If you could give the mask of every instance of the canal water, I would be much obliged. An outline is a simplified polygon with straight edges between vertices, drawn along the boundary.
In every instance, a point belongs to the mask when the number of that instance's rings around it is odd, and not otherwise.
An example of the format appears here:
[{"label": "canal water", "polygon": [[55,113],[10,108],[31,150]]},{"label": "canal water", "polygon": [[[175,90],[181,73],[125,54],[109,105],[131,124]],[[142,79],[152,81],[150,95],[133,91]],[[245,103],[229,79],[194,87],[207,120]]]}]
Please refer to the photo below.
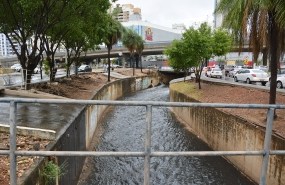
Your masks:
[{"label": "canal water", "polygon": [[[17,113],[16,117],[17,125],[20,126],[34,128],[46,129],[50,130],[54,130],[58,132],[73,119],[76,114],[81,110],[83,106],[75,106],[56,104],[51,104],[29,103],[17,103]],[[10,107],[10,103],[0,103],[0,124],[9,124]],[[0,96],[0,98],[22,98],[15,96]]]},{"label": "canal water", "polygon": [[[151,184],[158,185],[248,185],[253,184],[241,174],[225,160],[220,157],[155,157],[151,159]],[[103,132],[96,140],[100,141],[96,144],[94,150],[101,151],[144,151],[144,141],[146,117],[145,111],[145,107],[116,107],[109,112],[104,121],[100,124],[99,129]],[[211,150],[207,145],[183,127],[175,118],[168,108],[159,108],[153,107],[152,130],[152,151],[207,151]],[[87,178],[80,183],[86,185],[139,185],[143,184],[143,158],[133,157],[95,157],[90,161],[91,170]],[[169,91],[168,87],[162,86],[144,90],[124,99],[128,101],[169,101]]]}]

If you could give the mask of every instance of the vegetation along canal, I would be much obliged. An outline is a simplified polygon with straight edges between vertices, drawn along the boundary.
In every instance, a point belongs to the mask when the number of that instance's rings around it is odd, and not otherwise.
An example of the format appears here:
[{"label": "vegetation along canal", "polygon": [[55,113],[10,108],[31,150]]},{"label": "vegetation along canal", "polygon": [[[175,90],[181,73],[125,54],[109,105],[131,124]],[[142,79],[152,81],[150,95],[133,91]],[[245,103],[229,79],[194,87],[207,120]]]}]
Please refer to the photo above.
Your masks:
[{"label": "vegetation along canal", "polygon": [[[225,160],[220,157],[153,157],[151,160],[151,184],[156,184],[171,185],[175,184],[180,185],[192,184],[235,185],[246,185],[253,184],[241,174]],[[94,139],[99,141],[94,148],[99,151],[144,151],[145,121],[146,123],[145,107],[116,107],[110,111],[103,122],[98,128],[103,132],[99,137]],[[175,118],[171,113],[168,108],[161,108],[153,107],[152,130],[152,151],[210,151],[209,147],[183,127]],[[109,184],[143,184],[143,158],[133,157],[97,157],[91,159],[91,168],[87,177],[80,184],[88,185]],[[164,86],[160,86],[139,92],[132,96],[123,99],[129,101],[169,101],[169,89]]]}]

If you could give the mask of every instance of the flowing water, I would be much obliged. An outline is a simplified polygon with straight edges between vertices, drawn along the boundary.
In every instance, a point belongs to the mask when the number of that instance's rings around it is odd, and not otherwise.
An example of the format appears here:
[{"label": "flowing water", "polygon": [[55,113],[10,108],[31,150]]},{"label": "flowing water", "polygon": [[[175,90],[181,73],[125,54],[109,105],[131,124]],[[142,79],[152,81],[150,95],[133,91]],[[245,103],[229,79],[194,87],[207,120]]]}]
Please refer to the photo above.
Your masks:
[{"label": "flowing water", "polygon": [[[243,176],[233,167],[222,158],[218,157],[153,157],[151,160],[151,184],[174,185],[172,184],[183,185],[200,185],[210,184],[215,185],[243,185],[254,184]],[[146,116],[145,115],[145,107],[115,107],[113,111],[109,112],[99,129],[103,130],[102,134],[99,139],[99,144],[94,147],[99,151],[144,151],[144,143]],[[187,130],[178,122],[167,108],[158,108],[154,107],[152,118],[152,151],[209,151],[210,149],[207,145]],[[133,157],[97,157],[92,159],[92,168],[90,174],[82,184],[105,185],[113,184],[116,185],[143,184],[143,158]],[[139,92],[132,96],[123,99],[129,101],[169,101],[169,88],[162,86],[161,86]]]}]

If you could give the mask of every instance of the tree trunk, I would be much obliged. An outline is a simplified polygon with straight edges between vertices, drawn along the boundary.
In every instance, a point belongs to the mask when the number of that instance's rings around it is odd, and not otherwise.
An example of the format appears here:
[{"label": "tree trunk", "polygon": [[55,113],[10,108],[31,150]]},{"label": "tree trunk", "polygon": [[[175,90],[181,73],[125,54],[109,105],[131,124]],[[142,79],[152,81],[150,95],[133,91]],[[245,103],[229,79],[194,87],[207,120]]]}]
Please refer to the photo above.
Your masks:
[{"label": "tree trunk", "polygon": [[139,55],[140,64],[141,72],[143,72],[142,69],[142,62],[141,55]]},{"label": "tree trunk", "polygon": [[269,35],[270,51],[270,64],[271,74],[270,91],[269,104],[275,104],[276,102],[276,92],[277,74],[277,67],[278,59],[280,58],[278,55],[279,51],[278,53],[278,28],[275,19],[274,13],[272,12],[269,13],[270,31]]}]

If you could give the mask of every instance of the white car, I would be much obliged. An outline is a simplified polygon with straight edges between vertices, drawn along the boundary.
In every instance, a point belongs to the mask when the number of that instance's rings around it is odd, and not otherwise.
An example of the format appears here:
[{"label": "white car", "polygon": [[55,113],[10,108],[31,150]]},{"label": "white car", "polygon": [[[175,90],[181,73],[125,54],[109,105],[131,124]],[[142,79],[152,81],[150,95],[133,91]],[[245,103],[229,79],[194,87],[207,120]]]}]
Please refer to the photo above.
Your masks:
[{"label": "white car", "polygon": [[[279,89],[280,89],[284,88],[285,82],[285,75],[283,74],[279,75],[278,73],[277,78],[276,82],[277,81],[276,87]],[[270,77],[269,79],[269,83],[271,81]]]},{"label": "white car", "polygon": [[14,70],[19,72],[22,68],[21,65],[22,64],[17,63],[15,64],[13,64],[10,68]]},{"label": "white car", "polygon": [[78,68],[78,72],[92,72],[92,68],[88,65],[82,65]]},{"label": "white car", "polygon": [[269,75],[265,72],[259,69],[241,69],[235,74],[234,79],[235,82],[242,81],[248,83],[246,84],[251,84],[251,82],[261,82],[261,83],[264,87],[269,80],[268,76]]},{"label": "white car", "polygon": [[281,76],[277,76],[277,88],[281,89],[285,86],[283,86],[285,83],[285,75],[279,75]]},{"label": "white car", "polygon": [[111,68],[122,68],[122,66],[115,64],[111,64]]},{"label": "white car", "polygon": [[212,68],[211,70],[206,72],[206,76],[211,78],[214,77],[218,78],[222,78],[222,72],[220,68]]},{"label": "white car", "polygon": [[40,68],[37,66],[34,70],[35,75],[36,74],[40,72]]},{"label": "white car", "polygon": [[240,70],[242,69],[240,68],[235,68],[233,69],[228,72],[228,76],[230,77],[234,77],[236,73]]}]

